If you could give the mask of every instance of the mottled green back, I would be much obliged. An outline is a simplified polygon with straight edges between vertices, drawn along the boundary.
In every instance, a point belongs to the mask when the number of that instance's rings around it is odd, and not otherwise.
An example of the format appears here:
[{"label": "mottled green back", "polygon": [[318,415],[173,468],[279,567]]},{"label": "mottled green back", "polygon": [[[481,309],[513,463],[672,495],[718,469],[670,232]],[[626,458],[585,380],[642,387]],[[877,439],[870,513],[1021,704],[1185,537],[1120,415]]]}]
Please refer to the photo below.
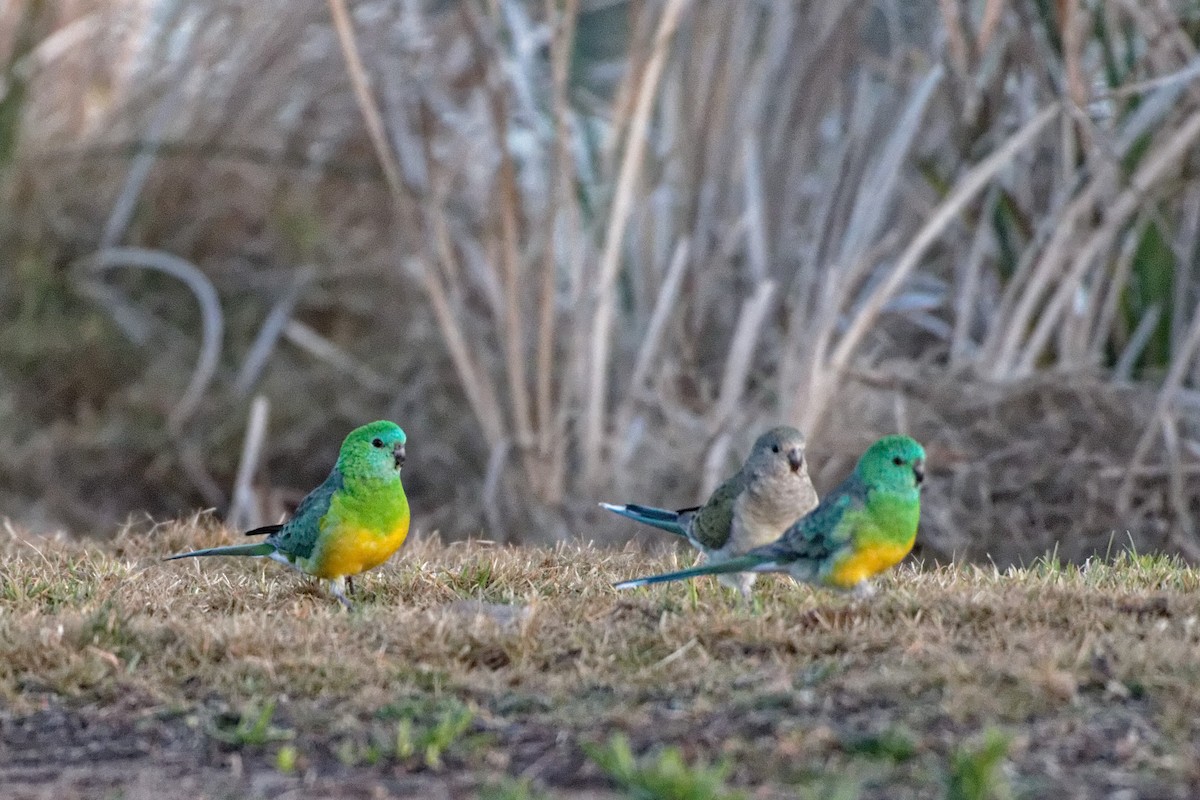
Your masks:
[{"label": "mottled green back", "polygon": [[736,500],[744,487],[744,477],[740,471],[719,486],[710,496],[707,502],[693,515],[689,529],[691,539],[705,548],[715,550],[724,546],[730,534]]},{"label": "mottled green back", "polygon": [[339,469],[335,466],[325,481],[307,495],[301,502],[292,518],[277,532],[269,537],[267,541],[274,545],[282,554],[296,558],[307,558],[311,556],[321,529],[321,521],[328,511],[334,494],[342,489],[344,484],[343,476]]}]

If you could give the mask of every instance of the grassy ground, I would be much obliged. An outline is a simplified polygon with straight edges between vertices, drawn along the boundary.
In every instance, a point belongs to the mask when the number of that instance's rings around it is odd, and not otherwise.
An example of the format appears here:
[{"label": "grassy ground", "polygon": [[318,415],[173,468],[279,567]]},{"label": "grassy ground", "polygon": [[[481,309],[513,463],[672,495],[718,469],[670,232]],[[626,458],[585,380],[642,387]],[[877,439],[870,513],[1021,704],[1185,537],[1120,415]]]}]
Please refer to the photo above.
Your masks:
[{"label": "grassy ground", "polygon": [[870,602],[810,590],[776,577],[760,582],[759,603],[749,610],[710,580],[624,594],[608,588],[614,579],[679,566],[691,558],[571,547],[543,550],[414,542],[400,558],[358,582],[359,609],[348,614],[306,580],[271,563],[230,559],[162,564],[163,554],[230,539],[219,527],[189,521],[97,544],[52,540],[9,529],[0,551],[0,794],[8,798],[277,797],[754,797],[1187,797],[1200,776],[1200,572],[1166,559],[1125,555],[1080,569],[1047,563],[1006,573],[978,567],[901,568]]}]

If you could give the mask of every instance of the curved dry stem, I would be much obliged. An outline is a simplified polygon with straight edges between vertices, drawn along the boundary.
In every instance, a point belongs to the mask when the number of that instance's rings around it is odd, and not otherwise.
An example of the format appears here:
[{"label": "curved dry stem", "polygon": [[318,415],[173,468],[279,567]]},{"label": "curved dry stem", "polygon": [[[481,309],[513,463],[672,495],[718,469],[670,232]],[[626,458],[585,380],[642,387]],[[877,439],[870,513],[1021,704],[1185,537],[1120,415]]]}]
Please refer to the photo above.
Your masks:
[{"label": "curved dry stem", "polygon": [[185,393],[168,416],[168,427],[174,432],[178,432],[195,411],[217,369],[224,327],[223,313],[216,290],[201,270],[190,262],[171,253],[139,247],[116,247],[99,251],[83,260],[84,266],[91,272],[98,274],[117,267],[130,267],[155,270],[180,280],[190,289],[197,301],[201,315],[201,342],[200,353]]}]

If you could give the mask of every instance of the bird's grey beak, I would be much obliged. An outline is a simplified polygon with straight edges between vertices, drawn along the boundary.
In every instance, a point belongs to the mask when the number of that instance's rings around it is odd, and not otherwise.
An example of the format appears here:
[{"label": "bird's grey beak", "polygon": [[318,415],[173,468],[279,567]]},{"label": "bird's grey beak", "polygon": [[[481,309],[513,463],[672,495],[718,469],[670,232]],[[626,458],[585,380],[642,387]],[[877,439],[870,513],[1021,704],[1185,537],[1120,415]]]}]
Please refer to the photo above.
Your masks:
[{"label": "bird's grey beak", "polygon": [[789,450],[787,456],[788,462],[793,472],[794,471],[798,471],[804,464],[804,453],[802,448],[797,447]]},{"label": "bird's grey beak", "polygon": [[406,456],[406,452],[404,443],[398,443],[394,448],[394,456],[396,469],[399,469],[404,463]]},{"label": "bird's grey beak", "polygon": [[925,474],[925,466],[923,460],[917,460],[913,466],[913,470],[917,484],[919,485],[923,482]]}]

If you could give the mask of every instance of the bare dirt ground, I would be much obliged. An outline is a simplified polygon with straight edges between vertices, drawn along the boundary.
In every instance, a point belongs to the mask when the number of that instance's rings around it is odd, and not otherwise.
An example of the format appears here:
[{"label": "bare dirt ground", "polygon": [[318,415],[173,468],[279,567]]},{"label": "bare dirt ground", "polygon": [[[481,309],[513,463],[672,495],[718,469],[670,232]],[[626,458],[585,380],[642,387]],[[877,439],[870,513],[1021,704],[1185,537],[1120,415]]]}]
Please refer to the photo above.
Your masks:
[{"label": "bare dirt ground", "polygon": [[642,797],[935,797],[1186,798],[1200,781],[1200,573],[1170,559],[1125,555],[1081,568],[1047,563],[1001,573],[989,568],[905,566],[883,582],[869,603],[770,579],[751,609],[709,580],[620,594],[608,588],[613,580],[686,564],[690,554],[650,555],[572,547],[544,550],[420,542],[358,584],[358,609],[349,614],[308,582],[269,563],[231,559],[161,564],[163,554],[230,539],[216,526],[189,522],[100,544],[53,540],[12,530],[0,553],[0,795],[7,798]]}]

